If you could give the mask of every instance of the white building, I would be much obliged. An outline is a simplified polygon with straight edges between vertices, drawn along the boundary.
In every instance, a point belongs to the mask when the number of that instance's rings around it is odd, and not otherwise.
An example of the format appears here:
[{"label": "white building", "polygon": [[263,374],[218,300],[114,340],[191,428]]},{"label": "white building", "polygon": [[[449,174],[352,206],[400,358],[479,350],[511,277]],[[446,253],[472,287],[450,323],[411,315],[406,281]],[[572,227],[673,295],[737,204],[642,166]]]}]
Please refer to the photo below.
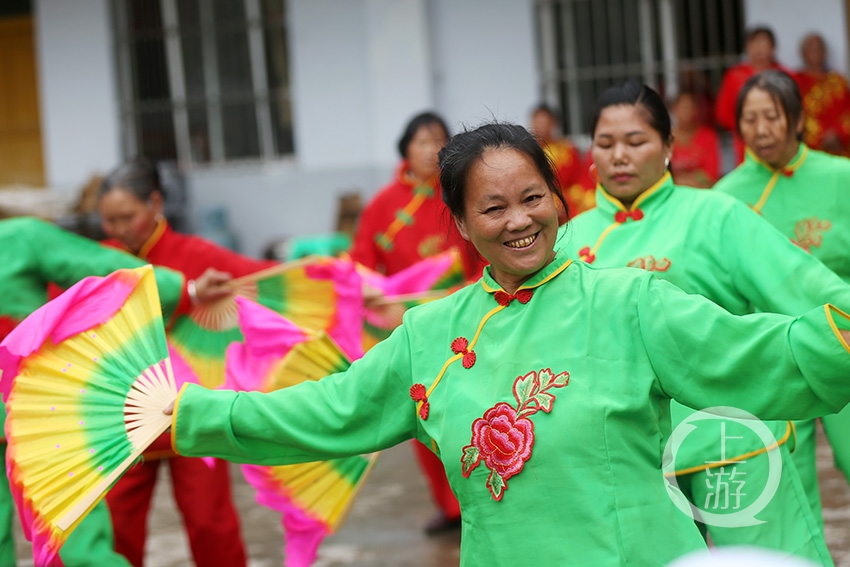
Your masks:
[{"label": "white building", "polygon": [[[803,34],[817,30],[827,38],[834,68],[847,72],[847,2],[840,0],[425,0],[278,0],[284,12],[275,18],[275,1],[256,0],[146,0],[156,7],[159,28],[127,25],[127,8],[133,0],[31,0],[44,184],[59,190],[77,188],[94,173],[104,173],[146,145],[177,156],[188,187],[192,215],[209,205],[224,205],[243,252],[256,255],[271,241],[286,235],[320,234],[333,230],[338,194],[354,189],[366,198],[389,179],[397,162],[396,143],[408,118],[429,108],[444,116],[452,129],[492,118],[527,123],[529,111],[541,98],[563,107],[568,132],[579,135],[593,94],[614,79],[635,74],[675,92],[679,65],[688,58],[714,78],[734,59],[742,28],[765,23],[777,33],[779,61],[793,68],[800,66],[796,48]],[[140,52],[157,55],[168,85],[151,80],[151,69],[138,64]],[[227,92],[230,80],[247,84],[252,93]],[[187,11],[194,11],[196,27],[189,29]],[[138,131],[159,124],[157,133]],[[163,147],[163,131],[172,142]]]}]

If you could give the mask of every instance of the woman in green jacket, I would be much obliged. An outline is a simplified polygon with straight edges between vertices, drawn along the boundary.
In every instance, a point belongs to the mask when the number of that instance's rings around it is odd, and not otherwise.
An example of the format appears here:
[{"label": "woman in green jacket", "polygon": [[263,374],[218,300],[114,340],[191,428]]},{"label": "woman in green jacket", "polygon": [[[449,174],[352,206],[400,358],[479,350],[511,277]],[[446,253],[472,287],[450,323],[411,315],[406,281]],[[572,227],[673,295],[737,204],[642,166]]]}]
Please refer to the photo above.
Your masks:
[{"label": "woman in green jacket", "polygon": [[[672,145],[671,120],[661,96],[647,86],[630,82],[607,90],[600,99],[593,126],[592,156],[598,173],[597,208],[574,218],[561,241],[567,254],[598,267],[635,267],[650,271],[690,293],[702,295],[732,313],[742,315],[755,310],[796,316],[822,303],[831,302],[850,311],[850,287],[817,259],[794,246],[768,223],[739,202],[727,196],[673,185],[668,167]],[[716,545],[756,545],[784,551],[832,565],[824,540],[814,458],[796,463],[790,457],[791,452],[814,454],[814,422],[767,422],[776,443],[765,444],[750,428],[733,422],[693,421],[694,410],[673,402],[671,409],[674,427],[687,420],[687,427],[696,427],[678,448],[670,477],[687,496]],[[783,466],[775,493],[766,506],[758,507],[757,522],[739,526],[731,516],[754,505],[765,490],[771,473],[769,449],[779,455]],[[718,482],[730,479],[718,476],[730,471],[740,479],[742,490],[718,493]],[[710,514],[719,513],[718,496],[735,500],[718,522],[709,519]]]},{"label": "woman in green jacket", "polygon": [[[735,405],[768,419],[805,418],[833,411],[850,398],[850,320],[831,306],[815,308],[799,318],[770,315],[739,317],[638,270],[597,270],[555,251],[558,222],[554,199],[560,197],[552,168],[535,139],[522,126],[494,123],[455,135],[441,153],[441,182],[445,200],[461,233],[490,262],[481,280],[446,297],[407,311],[403,324],[345,372],[271,393],[210,391],[190,385],[183,388],[173,409],[172,439],[178,452],[190,456],[210,455],[241,462],[280,464],[370,453],[415,437],[440,456],[462,511],[461,566],[526,565],[660,565],[706,544],[691,519],[676,507],[661,473],[662,450],[671,396],[696,407]],[[739,379],[759,372],[759,382]]]}]

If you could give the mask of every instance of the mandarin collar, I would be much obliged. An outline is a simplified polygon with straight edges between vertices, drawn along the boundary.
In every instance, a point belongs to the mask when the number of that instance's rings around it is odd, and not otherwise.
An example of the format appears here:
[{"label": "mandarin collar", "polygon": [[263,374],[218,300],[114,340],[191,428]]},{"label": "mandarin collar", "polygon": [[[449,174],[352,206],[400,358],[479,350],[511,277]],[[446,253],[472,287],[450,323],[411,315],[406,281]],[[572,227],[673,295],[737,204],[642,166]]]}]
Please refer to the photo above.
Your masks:
[{"label": "mandarin collar", "polygon": [[771,174],[779,172],[789,176],[803,165],[809,153],[809,147],[800,141],[797,151],[792,159],[782,168],[778,170],[774,168],[759,158],[749,147],[745,148],[745,161],[753,166],[767,170]]},{"label": "mandarin collar", "polygon": [[621,201],[607,192],[601,184],[597,184],[597,208],[602,215],[613,219],[618,212],[633,212],[637,210],[647,212],[658,206],[668,198],[675,188],[672,179],[672,174],[668,170],[658,181],[637,197],[630,207],[626,207]]},{"label": "mandarin collar", "polygon": [[157,226],[152,234],[135,255],[142,259],[147,259],[148,254],[161,239],[166,232],[170,231],[169,225],[166,219],[164,218],[158,222]]},{"label": "mandarin collar", "polygon": [[[532,289],[543,285],[566,269],[573,262],[562,249],[556,249],[554,259],[536,273],[519,287],[517,291],[524,289]],[[491,293],[505,290],[493,278],[491,274],[491,267],[489,264],[484,268],[481,280],[482,286],[486,292]]]}]

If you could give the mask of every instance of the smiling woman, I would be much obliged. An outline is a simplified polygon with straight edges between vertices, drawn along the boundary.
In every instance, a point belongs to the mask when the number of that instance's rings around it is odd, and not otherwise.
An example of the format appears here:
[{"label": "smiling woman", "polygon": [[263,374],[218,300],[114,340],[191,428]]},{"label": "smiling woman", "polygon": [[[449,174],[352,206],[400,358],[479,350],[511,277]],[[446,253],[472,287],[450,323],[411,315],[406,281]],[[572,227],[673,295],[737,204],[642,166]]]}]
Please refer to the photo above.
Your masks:
[{"label": "smiling woman", "polygon": [[[668,493],[661,472],[663,432],[669,428],[669,397],[697,407],[735,405],[764,418],[804,417],[836,410],[850,400],[850,332],[850,319],[831,307],[815,309],[796,319],[773,314],[735,317],[702,297],[688,294],[643,272],[631,269],[597,270],[553,250],[557,221],[552,199],[559,195],[550,163],[532,135],[519,125],[485,124],[452,137],[440,155],[442,194],[459,227],[490,263],[480,280],[447,296],[406,311],[403,324],[344,372],[270,393],[215,391],[187,384],[180,393],[173,411],[172,439],[181,455],[208,455],[257,464],[286,464],[370,453],[415,437],[440,457],[462,512],[461,566],[579,566],[662,565],[690,551],[707,547],[691,518],[680,512]],[[715,355],[707,356],[706,328],[711,330]],[[739,379],[759,371],[759,382]]]},{"label": "smiling woman", "polygon": [[557,211],[553,197],[565,203],[547,161],[541,163],[538,146],[528,144],[528,132],[520,126],[505,125],[500,129],[481,128],[478,132],[483,149],[476,160],[460,160],[466,156],[465,148],[452,148],[440,153],[443,169],[445,200],[464,239],[469,240],[491,264],[491,276],[509,293],[514,293],[519,286],[553,259],[553,249],[558,227]]}]

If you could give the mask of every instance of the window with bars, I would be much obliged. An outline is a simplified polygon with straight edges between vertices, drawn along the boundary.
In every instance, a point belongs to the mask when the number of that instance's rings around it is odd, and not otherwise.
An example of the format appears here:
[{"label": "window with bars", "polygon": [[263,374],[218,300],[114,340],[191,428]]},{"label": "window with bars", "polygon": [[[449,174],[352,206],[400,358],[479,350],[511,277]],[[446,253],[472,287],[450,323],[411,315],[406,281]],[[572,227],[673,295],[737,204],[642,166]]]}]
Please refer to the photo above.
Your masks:
[{"label": "window with bars", "polygon": [[155,160],[174,160],[186,165],[220,164],[243,160],[273,160],[293,153],[293,140],[284,0],[112,0],[115,31],[124,155],[143,155]]},{"label": "window with bars", "polygon": [[563,133],[579,138],[586,135],[597,98],[604,90],[629,78],[642,80],[669,98],[684,87],[710,99],[716,91],[725,69],[739,61],[743,46],[743,0],[535,0],[541,99],[561,109]]}]

